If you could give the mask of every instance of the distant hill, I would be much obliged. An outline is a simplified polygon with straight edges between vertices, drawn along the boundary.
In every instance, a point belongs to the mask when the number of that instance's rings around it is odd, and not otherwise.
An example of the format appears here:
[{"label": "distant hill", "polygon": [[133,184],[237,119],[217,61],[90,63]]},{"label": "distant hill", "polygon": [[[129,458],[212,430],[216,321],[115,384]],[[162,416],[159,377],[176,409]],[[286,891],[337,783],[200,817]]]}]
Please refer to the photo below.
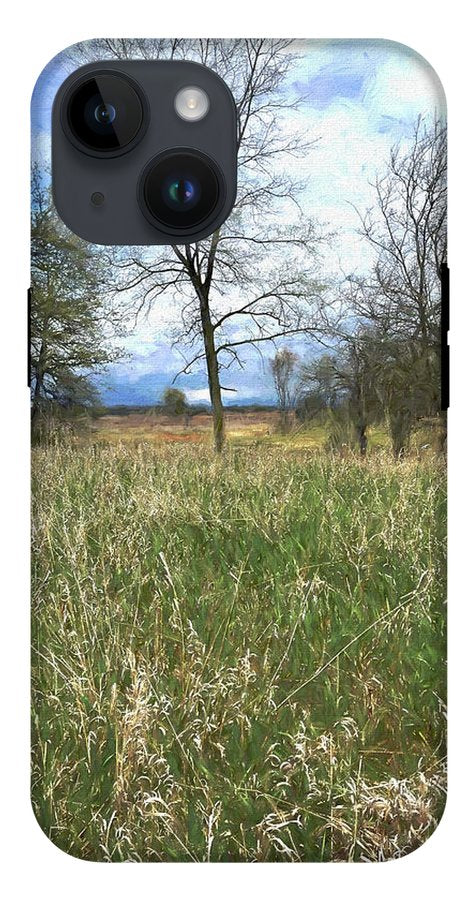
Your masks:
[{"label": "distant hill", "polygon": [[[155,412],[160,409],[160,405],[139,405],[118,404],[114,405],[104,405],[93,410],[93,415],[99,417],[108,415],[121,416],[125,416],[135,414],[145,414]],[[231,413],[236,412],[271,412],[276,410],[276,405],[270,404],[247,403],[237,404],[225,404],[226,411]],[[191,416],[211,413],[211,406],[209,403],[189,404],[188,411]]]},{"label": "distant hill", "polygon": [[[122,406],[136,408],[153,407],[166,388],[172,386],[173,374],[161,372],[139,374],[135,371],[133,360],[129,371],[124,367],[111,367],[107,374],[95,376],[92,380],[99,391],[102,403],[110,408]],[[240,373],[234,384],[238,392],[231,395],[225,390],[222,397],[226,406],[245,405],[274,405],[274,387],[270,375],[252,370],[248,373]],[[174,386],[184,391],[193,407],[196,404],[206,408],[209,404],[206,398],[206,381],[201,373],[176,379]]]}]

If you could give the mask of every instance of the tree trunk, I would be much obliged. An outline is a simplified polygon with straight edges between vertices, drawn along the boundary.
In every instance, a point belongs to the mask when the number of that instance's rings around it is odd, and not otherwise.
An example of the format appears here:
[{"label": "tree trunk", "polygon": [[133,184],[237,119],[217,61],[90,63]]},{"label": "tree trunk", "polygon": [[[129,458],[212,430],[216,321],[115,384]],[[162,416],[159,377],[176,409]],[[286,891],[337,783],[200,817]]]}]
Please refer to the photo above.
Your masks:
[{"label": "tree trunk", "polygon": [[440,427],[438,444],[439,452],[446,456],[447,450],[447,415],[446,411],[441,411],[439,419]]},{"label": "tree trunk", "polygon": [[364,389],[359,378],[357,381],[355,393],[355,426],[360,454],[362,457],[366,457],[368,440],[367,435],[367,424],[366,407]]},{"label": "tree trunk", "polygon": [[410,434],[411,426],[410,417],[407,411],[403,409],[399,409],[390,414],[390,430],[392,442],[392,447],[395,459],[400,460],[404,458],[406,452],[408,439]]},{"label": "tree trunk", "polygon": [[281,407],[280,412],[280,426],[282,434],[287,434],[289,430],[289,416],[288,411],[286,407]]},{"label": "tree trunk", "polygon": [[358,429],[358,437],[360,453],[362,457],[366,457],[368,441],[366,432],[367,430],[367,424],[359,424]]},{"label": "tree trunk", "polygon": [[204,345],[207,368],[208,381],[213,417],[214,446],[217,453],[221,453],[223,449],[225,440],[224,415],[219,377],[218,359],[215,344],[213,327],[210,316],[208,297],[202,289],[200,293],[200,306]]},{"label": "tree trunk", "polygon": [[44,374],[43,370],[45,353],[45,348],[43,343],[42,343],[39,354],[34,378],[35,380],[35,386],[33,392],[31,410],[31,426],[32,434],[36,433],[38,415],[40,411],[40,407],[43,388],[43,384]]}]

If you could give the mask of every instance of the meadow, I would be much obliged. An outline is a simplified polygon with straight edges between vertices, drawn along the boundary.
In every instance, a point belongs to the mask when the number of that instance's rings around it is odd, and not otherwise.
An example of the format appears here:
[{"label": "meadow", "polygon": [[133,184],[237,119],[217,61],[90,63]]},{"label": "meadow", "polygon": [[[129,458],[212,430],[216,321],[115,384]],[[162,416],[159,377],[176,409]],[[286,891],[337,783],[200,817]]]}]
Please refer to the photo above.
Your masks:
[{"label": "meadow", "polygon": [[446,468],[433,453],[411,454],[399,463],[375,440],[365,461],[351,453],[332,455],[323,449],[323,434],[276,437],[269,422],[260,429],[237,427],[221,459],[213,456],[205,426],[201,438],[181,439],[166,427],[151,434],[140,421],[135,434],[109,419],[87,437],[33,449],[33,760],[32,793],[35,813],[44,832],[64,851],[85,859],[111,861],[369,861],[403,856],[427,840],[442,814],[445,794],[445,600]]}]

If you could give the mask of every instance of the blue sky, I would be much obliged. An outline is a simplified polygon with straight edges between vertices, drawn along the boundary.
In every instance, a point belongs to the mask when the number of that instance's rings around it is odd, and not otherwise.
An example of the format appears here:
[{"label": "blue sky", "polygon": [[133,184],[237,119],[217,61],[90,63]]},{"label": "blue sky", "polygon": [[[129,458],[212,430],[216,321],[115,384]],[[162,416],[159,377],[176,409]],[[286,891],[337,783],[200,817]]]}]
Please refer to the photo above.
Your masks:
[{"label": "blue sky", "polygon": [[[431,66],[411,50],[395,43],[382,41],[298,41],[296,45],[296,63],[285,89],[290,95],[305,98],[298,111],[287,114],[284,129],[306,131],[307,136],[320,138],[316,148],[303,159],[289,161],[290,171],[309,180],[302,206],[305,213],[329,224],[337,236],[322,265],[328,270],[349,272],[367,267],[371,261],[368,249],[356,234],[357,219],[353,205],[364,211],[372,202],[372,191],[369,183],[384,167],[391,148],[396,142],[408,140],[417,115],[445,116],[444,97],[440,83]],[[130,357],[113,365],[98,381],[104,403],[153,403],[183,365],[180,353],[171,350],[169,333],[176,317],[175,305],[164,298],[147,319],[142,320],[124,343]],[[50,150],[49,129],[52,102],[59,85],[74,67],[69,58],[60,54],[45,69],[37,82],[32,101],[33,155],[48,163]],[[232,381],[237,393],[225,394],[225,402],[272,402],[273,390],[268,361],[275,351],[272,346],[262,345],[263,356],[251,350],[244,359],[244,369],[234,372]],[[208,399],[205,371],[199,371],[176,381],[191,402]],[[286,340],[285,344],[305,358],[312,350],[302,342]]]}]

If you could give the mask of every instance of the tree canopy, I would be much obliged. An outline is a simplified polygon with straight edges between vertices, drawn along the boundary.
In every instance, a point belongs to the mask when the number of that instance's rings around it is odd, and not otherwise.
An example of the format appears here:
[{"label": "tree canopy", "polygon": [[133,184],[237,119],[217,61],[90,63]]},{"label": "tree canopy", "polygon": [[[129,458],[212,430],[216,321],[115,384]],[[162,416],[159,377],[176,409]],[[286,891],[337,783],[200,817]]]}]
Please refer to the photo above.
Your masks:
[{"label": "tree canopy", "polygon": [[31,297],[31,343],[30,358],[33,423],[51,402],[64,406],[88,405],[97,400],[97,394],[91,381],[91,374],[100,371],[119,356],[121,351],[110,344],[110,338],[119,324],[114,312],[105,308],[104,294],[105,276],[97,249],[91,247],[71,233],[60,221],[55,211],[48,188],[44,186],[39,169],[35,167],[32,174]]}]

